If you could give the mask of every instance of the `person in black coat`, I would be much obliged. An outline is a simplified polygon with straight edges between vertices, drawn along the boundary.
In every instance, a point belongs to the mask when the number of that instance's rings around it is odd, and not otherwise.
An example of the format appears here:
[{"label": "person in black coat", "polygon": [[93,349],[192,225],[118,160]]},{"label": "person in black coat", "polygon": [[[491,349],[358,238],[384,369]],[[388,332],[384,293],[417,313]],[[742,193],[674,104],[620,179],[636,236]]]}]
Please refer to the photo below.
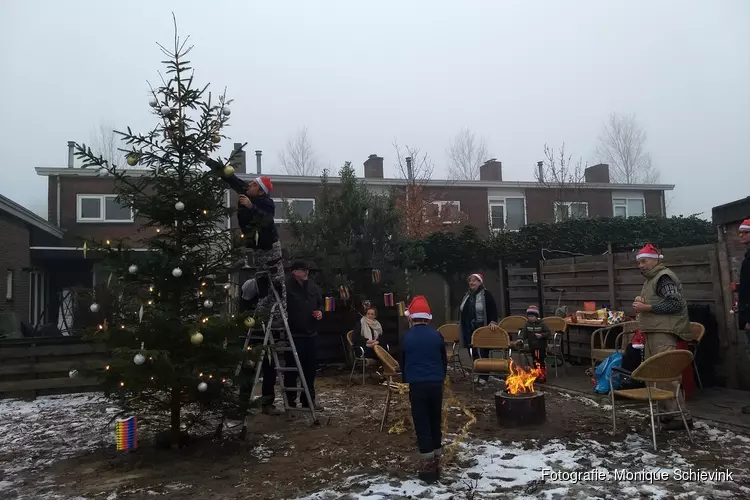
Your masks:
[{"label": "person in black coat", "polygon": [[[747,339],[746,341],[750,344],[750,219],[746,219],[739,225],[739,238],[741,243],[747,246],[747,250],[740,269],[738,293],[738,314],[739,330],[744,331]],[[744,406],[741,413],[750,414],[750,406]]]},{"label": "person in black coat", "polygon": [[[490,326],[494,331],[498,326],[498,311],[496,303],[491,293],[485,289],[482,275],[478,273],[469,275],[468,282],[469,289],[462,300],[459,309],[459,323],[462,345],[469,349],[473,359],[489,358],[489,349],[472,349],[471,336],[476,329],[485,326]],[[488,378],[487,374],[479,377],[479,383],[485,383]]]},{"label": "person in black coat", "polygon": [[[315,389],[314,385],[317,369],[317,338],[319,322],[322,318],[323,301],[320,291],[315,283],[308,280],[309,268],[304,262],[296,261],[291,265],[291,275],[286,283],[289,327],[297,350],[303,374],[305,378],[315,410],[322,411],[322,406],[316,403]],[[286,372],[284,378],[284,387],[296,387],[298,375],[296,372]],[[293,353],[285,351],[286,366],[296,366]],[[296,393],[289,391],[288,398],[290,406],[296,406]],[[303,391],[300,398],[302,406],[307,408],[310,404]]]}]

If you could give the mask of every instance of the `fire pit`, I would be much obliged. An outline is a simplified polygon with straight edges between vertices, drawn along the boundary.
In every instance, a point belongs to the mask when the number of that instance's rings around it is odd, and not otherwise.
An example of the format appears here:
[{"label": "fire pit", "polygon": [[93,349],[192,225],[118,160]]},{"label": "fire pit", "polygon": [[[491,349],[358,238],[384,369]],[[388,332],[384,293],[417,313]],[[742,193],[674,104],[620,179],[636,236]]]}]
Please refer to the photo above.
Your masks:
[{"label": "fire pit", "polygon": [[499,424],[506,427],[516,427],[538,425],[546,422],[546,411],[544,393],[535,390],[534,381],[543,375],[543,370],[539,366],[526,370],[522,368],[516,368],[511,359],[510,364],[510,374],[505,381],[506,390],[495,393],[496,414]]}]

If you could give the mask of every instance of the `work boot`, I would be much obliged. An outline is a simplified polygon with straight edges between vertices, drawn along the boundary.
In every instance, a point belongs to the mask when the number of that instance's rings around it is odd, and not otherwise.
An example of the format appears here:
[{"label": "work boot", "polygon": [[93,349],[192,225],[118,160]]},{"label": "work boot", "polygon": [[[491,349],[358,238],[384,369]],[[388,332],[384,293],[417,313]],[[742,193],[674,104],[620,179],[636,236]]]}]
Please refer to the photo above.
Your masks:
[{"label": "work boot", "polygon": [[282,414],[283,412],[279,410],[272,404],[264,404],[261,410],[263,414],[271,416],[278,416]]},{"label": "work boot", "polygon": [[427,483],[435,483],[438,479],[438,468],[437,461],[433,458],[431,459],[424,459],[420,460],[418,471],[418,478],[423,481]]}]

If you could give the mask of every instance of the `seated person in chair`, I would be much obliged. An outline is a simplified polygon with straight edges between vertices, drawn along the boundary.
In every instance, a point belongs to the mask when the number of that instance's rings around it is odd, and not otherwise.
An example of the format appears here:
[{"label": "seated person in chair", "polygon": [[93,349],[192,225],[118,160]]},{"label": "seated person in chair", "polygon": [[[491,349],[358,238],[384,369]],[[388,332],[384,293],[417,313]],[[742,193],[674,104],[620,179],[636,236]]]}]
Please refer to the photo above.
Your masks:
[{"label": "seated person in chair", "polygon": [[[364,356],[371,359],[377,359],[374,349],[374,346],[381,344],[381,338],[383,334],[383,330],[381,325],[377,319],[377,310],[373,307],[367,307],[365,314],[356,324],[353,330],[352,337],[352,342],[354,346],[361,347],[364,351]],[[381,347],[388,348],[385,345]]]},{"label": "seated person in chair", "polygon": [[536,306],[532,305],[527,308],[526,314],[527,316],[527,322],[525,326],[519,330],[519,338],[518,343],[519,347],[526,346],[526,351],[530,353],[535,367],[538,365],[543,371],[543,375],[537,380],[542,383],[546,381],[546,367],[545,363],[547,343],[551,335],[549,328],[539,317],[539,310]]}]

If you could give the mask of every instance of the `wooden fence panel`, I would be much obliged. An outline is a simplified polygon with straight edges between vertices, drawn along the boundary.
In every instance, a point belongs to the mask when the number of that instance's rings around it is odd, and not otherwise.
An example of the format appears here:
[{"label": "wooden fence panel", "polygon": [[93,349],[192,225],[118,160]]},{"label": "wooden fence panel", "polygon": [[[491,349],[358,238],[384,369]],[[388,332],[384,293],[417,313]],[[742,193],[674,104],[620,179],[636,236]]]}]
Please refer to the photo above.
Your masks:
[{"label": "wooden fence panel", "polygon": [[508,315],[524,315],[528,306],[534,304],[538,305],[540,301],[541,289],[541,285],[537,268],[527,267],[518,267],[508,266],[506,271],[508,283],[508,294],[509,308]]}]

